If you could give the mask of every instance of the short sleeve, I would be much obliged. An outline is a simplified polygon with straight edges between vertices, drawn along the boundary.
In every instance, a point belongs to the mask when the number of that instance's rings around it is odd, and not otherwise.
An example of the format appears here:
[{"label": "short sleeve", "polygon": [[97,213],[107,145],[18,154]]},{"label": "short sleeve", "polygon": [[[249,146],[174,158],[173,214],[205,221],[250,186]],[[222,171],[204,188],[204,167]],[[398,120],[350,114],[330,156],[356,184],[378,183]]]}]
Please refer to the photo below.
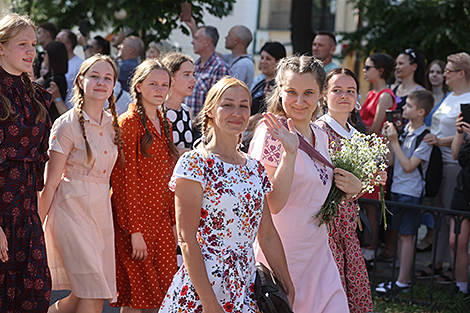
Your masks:
[{"label": "short sleeve", "polygon": [[430,160],[430,156],[432,151],[433,145],[429,145],[429,144],[423,141],[421,141],[421,142],[417,149],[415,149],[412,156],[414,156],[422,160],[422,161],[426,161],[426,162]]},{"label": "short sleeve", "polygon": [[49,150],[58,152],[62,154],[68,155],[73,148],[73,136],[72,125],[68,119],[62,118],[58,118],[55,122],[52,128],[50,137],[49,142]]},{"label": "short sleeve", "polygon": [[176,184],[176,180],[180,178],[184,178],[195,181],[201,183],[203,190],[206,184],[204,175],[205,159],[198,151],[193,150],[185,153],[180,157],[174,169],[173,174],[171,178],[169,183],[169,187],[171,191],[175,191]]},{"label": "short sleeve", "polygon": [[250,145],[249,152],[250,156],[262,162],[263,164],[275,167],[279,166],[283,152],[284,151],[281,142],[271,136],[267,130],[267,127],[264,122],[260,122],[256,130]]}]

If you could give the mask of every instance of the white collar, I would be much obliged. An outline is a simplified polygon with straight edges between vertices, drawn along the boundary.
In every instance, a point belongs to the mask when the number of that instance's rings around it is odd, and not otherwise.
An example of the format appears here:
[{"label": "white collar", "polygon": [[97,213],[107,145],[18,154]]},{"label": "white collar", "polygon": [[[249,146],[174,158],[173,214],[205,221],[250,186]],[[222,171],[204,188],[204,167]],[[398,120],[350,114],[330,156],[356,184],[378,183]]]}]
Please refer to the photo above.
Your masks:
[{"label": "white collar", "polygon": [[351,139],[352,136],[356,130],[348,123],[347,123],[350,129],[349,133],[346,129],[345,129],[333,118],[329,115],[325,114],[319,118],[321,120],[328,124],[333,130],[341,136],[347,139]]}]

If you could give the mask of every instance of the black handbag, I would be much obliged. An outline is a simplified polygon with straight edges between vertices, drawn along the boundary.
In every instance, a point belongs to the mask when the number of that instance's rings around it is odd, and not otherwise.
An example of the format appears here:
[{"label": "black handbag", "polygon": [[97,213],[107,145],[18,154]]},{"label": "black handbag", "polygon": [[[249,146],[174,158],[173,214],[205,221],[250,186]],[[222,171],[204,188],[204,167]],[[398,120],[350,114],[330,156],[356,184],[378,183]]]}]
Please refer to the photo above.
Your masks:
[{"label": "black handbag", "polygon": [[360,244],[361,247],[366,247],[371,245],[372,243],[373,236],[373,232],[371,224],[367,216],[363,210],[362,211],[358,205],[357,216],[357,226],[356,231]]},{"label": "black handbag", "polygon": [[259,262],[255,263],[256,270],[256,274],[254,290],[258,306],[261,312],[266,313],[293,313],[286,294],[281,283],[265,265]]}]

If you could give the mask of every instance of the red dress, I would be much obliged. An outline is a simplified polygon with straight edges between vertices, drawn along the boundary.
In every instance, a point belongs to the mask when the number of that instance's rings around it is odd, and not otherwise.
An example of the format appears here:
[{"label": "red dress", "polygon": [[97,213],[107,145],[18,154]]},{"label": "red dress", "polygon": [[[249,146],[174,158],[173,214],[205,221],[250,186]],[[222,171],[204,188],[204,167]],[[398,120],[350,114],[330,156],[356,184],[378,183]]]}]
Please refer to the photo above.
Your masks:
[{"label": "red dress", "polygon": [[[378,92],[372,90],[368,92],[366,99],[360,111],[361,118],[366,126],[367,131],[371,127],[375,117],[380,96],[384,93],[390,94],[393,98],[394,102],[390,110],[396,110],[397,106],[396,99],[394,94],[392,90],[388,88]],[[380,188],[375,185],[373,193],[366,193],[361,197],[369,199],[374,199],[378,200],[379,196]],[[385,123],[386,119],[384,118],[382,125]],[[376,135],[381,135],[380,133]]]},{"label": "red dress", "polygon": [[[175,224],[174,199],[174,193],[169,190],[168,184],[175,164],[175,160],[167,145],[168,141],[164,135],[163,124],[163,115],[159,112],[161,136],[157,131],[152,122],[148,118],[147,127],[153,136],[153,142],[147,152],[154,157],[148,158],[140,154],[140,140],[146,132],[137,113],[135,104],[131,104],[128,110],[119,117],[119,123],[124,141],[125,167],[121,168],[119,164],[119,157],[111,176],[112,190],[112,203],[115,225],[116,264],[117,278],[118,302],[110,304],[115,307],[128,306],[135,308],[159,308],[177,270],[176,249],[176,241],[171,226]],[[131,233],[142,232],[147,248],[148,255],[145,261],[138,261],[131,258],[132,251]]]},{"label": "red dress", "polygon": [[[349,199],[341,203],[338,208],[338,215],[328,226],[328,242],[337,266],[341,278],[342,284],[347,296],[349,309],[351,313],[372,311],[373,305],[371,295],[369,278],[359,242],[356,234],[357,220],[357,206],[353,200]],[[330,149],[334,141],[335,147],[341,147],[341,140],[343,137],[336,132],[329,124],[321,120],[317,120],[316,124],[322,128],[328,136]]]}]

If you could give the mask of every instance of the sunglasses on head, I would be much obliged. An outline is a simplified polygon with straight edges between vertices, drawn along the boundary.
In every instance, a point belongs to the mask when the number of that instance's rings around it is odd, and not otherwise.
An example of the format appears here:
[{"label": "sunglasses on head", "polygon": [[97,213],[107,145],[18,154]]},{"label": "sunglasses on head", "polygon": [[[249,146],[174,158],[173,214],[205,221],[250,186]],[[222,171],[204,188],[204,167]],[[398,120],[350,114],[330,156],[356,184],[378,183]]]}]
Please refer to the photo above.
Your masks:
[{"label": "sunglasses on head", "polygon": [[406,54],[410,56],[415,60],[417,59],[417,57],[416,52],[412,49],[406,49],[405,51],[405,55]]}]

